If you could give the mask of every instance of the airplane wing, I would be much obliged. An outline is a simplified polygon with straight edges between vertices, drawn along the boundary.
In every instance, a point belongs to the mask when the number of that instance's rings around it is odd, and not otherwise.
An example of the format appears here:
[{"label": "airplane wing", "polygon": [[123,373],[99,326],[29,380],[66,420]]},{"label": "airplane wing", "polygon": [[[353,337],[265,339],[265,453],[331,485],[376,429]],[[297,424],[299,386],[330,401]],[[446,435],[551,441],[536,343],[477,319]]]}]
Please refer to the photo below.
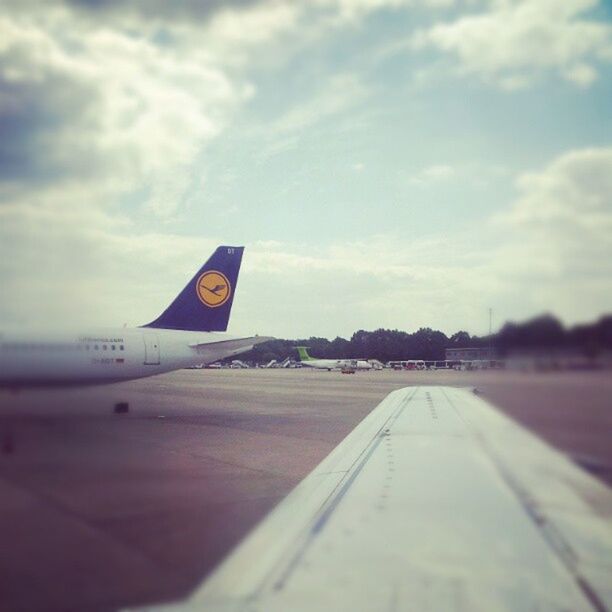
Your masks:
[{"label": "airplane wing", "polygon": [[575,466],[569,460],[467,390],[439,387],[419,387],[396,390],[380,403],[330,455],[281,502],[187,601],[170,608],[178,610],[260,611],[397,610],[489,611],[600,611],[612,609],[612,491]]}]

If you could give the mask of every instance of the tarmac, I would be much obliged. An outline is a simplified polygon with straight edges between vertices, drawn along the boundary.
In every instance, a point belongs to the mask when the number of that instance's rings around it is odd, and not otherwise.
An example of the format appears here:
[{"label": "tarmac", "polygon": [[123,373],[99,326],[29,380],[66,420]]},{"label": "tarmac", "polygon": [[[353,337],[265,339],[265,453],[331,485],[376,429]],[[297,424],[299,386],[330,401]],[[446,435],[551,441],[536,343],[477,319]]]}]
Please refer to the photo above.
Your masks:
[{"label": "tarmac", "polygon": [[[337,371],[262,370],[187,370],[105,387],[0,393],[0,611],[103,611],[179,599],[194,590],[230,550],[392,390],[413,385],[447,385],[476,388],[476,392],[612,486],[612,372],[580,372],[530,373],[495,371],[380,371],[343,375]],[[114,414],[113,405],[120,401],[130,402],[128,414]]]}]

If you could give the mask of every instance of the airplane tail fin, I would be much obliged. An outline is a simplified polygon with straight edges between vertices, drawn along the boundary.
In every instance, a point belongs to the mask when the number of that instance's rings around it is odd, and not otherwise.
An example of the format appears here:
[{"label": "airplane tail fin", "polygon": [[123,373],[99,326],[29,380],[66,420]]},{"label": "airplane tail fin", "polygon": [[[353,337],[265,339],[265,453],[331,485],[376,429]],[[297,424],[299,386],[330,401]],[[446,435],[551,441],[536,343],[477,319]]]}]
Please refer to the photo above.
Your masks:
[{"label": "airplane tail fin", "polygon": [[309,355],[307,351],[308,347],[298,346],[300,347],[295,347],[297,350],[299,355],[300,361],[311,361],[313,358]]},{"label": "airplane tail fin", "polygon": [[213,254],[170,305],[158,318],[142,327],[183,330],[188,331],[226,331],[237,283],[244,247],[219,246]]}]

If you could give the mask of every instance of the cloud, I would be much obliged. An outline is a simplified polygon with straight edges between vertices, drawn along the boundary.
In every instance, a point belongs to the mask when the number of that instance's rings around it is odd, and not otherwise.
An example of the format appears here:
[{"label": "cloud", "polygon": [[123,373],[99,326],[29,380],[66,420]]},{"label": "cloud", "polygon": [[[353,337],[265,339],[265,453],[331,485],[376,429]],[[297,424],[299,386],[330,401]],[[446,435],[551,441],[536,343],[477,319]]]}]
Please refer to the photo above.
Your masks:
[{"label": "cloud", "polygon": [[518,177],[517,185],[521,195],[510,214],[505,217],[514,224],[524,226],[543,225],[547,226],[570,223],[574,229],[581,228],[591,231],[599,227],[606,229],[612,218],[612,148],[588,148],[567,152],[556,159],[540,172],[526,173]]},{"label": "cloud", "polygon": [[610,310],[612,303],[612,287],[609,280],[612,276],[612,148],[588,148],[566,152],[537,172],[528,172],[517,177],[516,184],[519,195],[510,210],[494,219],[494,223],[505,237],[495,253],[495,267],[509,284],[531,301],[532,308],[554,310],[571,320],[588,318]]},{"label": "cloud", "polygon": [[[472,247],[473,237],[467,234],[452,236],[432,235],[408,242],[395,232],[382,235],[375,235],[363,240],[332,244],[314,251],[309,245],[284,244],[266,245],[257,242],[246,252],[242,291],[249,304],[249,317],[257,329],[269,329],[273,320],[273,334],[290,337],[316,335],[332,337],[339,334],[346,336],[361,328],[371,329],[385,327],[413,330],[423,326],[437,326],[433,321],[444,321],[447,331],[454,331],[468,322],[474,323],[475,313],[473,297],[494,289],[480,271],[480,254],[475,255]],[[273,287],[273,298],[268,291],[262,292],[260,287]],[[241,305],[237,305],[236,316],[241,317]]]},{"label": "cloud", "polygon": [[104,210],[98,201],[95,206],[89,205],[91,194],[77,184],[69,190],[64,184],[61,189],[46,190],[39,195],[4,197],[5,202],[0,208],[0,240],[3,256],[0,260],[0,276],[3,288],[3,298],[0,302],[0,320],[4,329],[27,327],[44,328],[90,326],[98,327],[143,324],[157,316],[170,302],[220,241],[218,237],[197,238],[156,231],[139,231],[135,223],[126,215]]},{"label": "cloud", "polygon": [[[311,44],[323,33],[387,5],[396,6],[397,0],[360,1],[349,9],[343,0],[321,0],[317,3],[279,1],[187,2],[87,0],[53,3],[33,1],[5,3],[0,20],[0,183],[9,181],[25,190],[64,180],[86,184],[97,193],[104,192],[108,202],[138,194],[146,210],[162,218],[172,218],[179,210],[192,181],[199,181],[193,174],[200,153],[225,130],[240,109],[257,93],[249,76],[253,67],[285,62],[305,44]],[[353,76],[331,78],[327,92],[319,92],[313,101],[287,112],[279,123],[279,131],[294,132],[346,108],[349,95],[359,96],[362,90]]]},{"label": "cloud", "polygon": [[502,165],[490,163],[465,161],[453,164],[439,163],[426,166],[408,176],[408,183],[413,186],[424,188],[440,186],[444,188],[450,184],[460,182],[476,188],[483,188],[492,182],[496,182],[507,177],[509,170]]},{"label": "cloud", "polygon": [[[216,245],[224,240],[205,227],[203,239],[175,234],[171,224],[192,184],[206,191],[198,158],[233,123],[240,111],[257,93],[250,76],[269,62],[288,62],[291,53],[325,33],[396,2],[323,0],[308,2],[121,3],[103,1],[70,3],[12,3],[0,18],[0,278],[5,298],[0,304],[0,321],[8,326],[69,320],[74,324],[140,324],[157,316]],[[496,298],[524,303],[527,310],[541,303],[576,317],[605,307],[607,284],[592,262],[611,261],[609,246],[609,151],[594,149],[565,153],[544,168],[518,177],[516,203],[498,222],[407,241],[398,229],[386,235],[320,247],[273,242],[248,244],[232,326],[233,331],[296,335],[350,333],[356,328],[385,326],[411,329],[445,320],[448,332],[467,325],[477,332],[479,318]],[[368,98],[368,86],[358,75],[345,72],[327,77],[299,103],[280,108],[269,134],[277,151],[295,146],[304,130],[331,122]],[[583,52],[549,65],[566,77],[586,85],[593,79],[595,47],[587,38]],[[414,177],[434,184],[471,175],[461,165],[433,164]],[[521,63],[478,72],[494,80],[525,78]],[[560,22],[577,23],[575,10],[561,14]],[[511,10],[510,5],[497,4],[495,11]],[[580,292],[571,289],[579,276]]]},{"label": "cloud", "polygon": [[[516,197],[504,214],[463,227],[406,241],[400,230],[353,241],[335,242],[323,247],[270,240],[248,244],[230,331],[237,333],[256,332],[290,337],[316,335],[350,335],[355,329],[385,327],[413,330],[422,326],[441,327],[449,334],[463,327],[480,334],[487,331],[487,308],[492,305],[499,319],[527,317],[544,310],[553,310],[569,321],[586,320],[610,309],[612,266],[612,148],[591,148],[566,152],[539,169],[516,176]],[[138,232],[129,216],[106,213],[99,207],[87,207],[87,192],[77,187],[44,194],[43,201],[15,200],[0,208],[0,241],[7,256],[0,260],[4,299],[0,305],[0,319],[11,325],[30,323],[49,324],[68,319],[74,325],[99,325],[142,324],[158,315],[220,241],[219,237],[196,238],[164,232]]]},{"label": "cloud", "polygon": [[444,182],[455,177],[457,172],[456,169],[449,165],[445,164],[437,164],[423,168],[421,171],[414,174],[409,178],[409,182],[414,185],[423,186],[435,183]]},{"label": "cloud", "polygon": [[105,192],[109,199],[133,190],[146,188],[149,195],[147,204],[152,211],[165,216],[174,212],[188,183],[191,164],[201,147],[220,132],[232,111],[250,95],[248,83],[229,77],[215,62],[198,52],[186,53],[177,48],[161,48],[145,37],[89,25],[60,10],[48,9],[48,13],[20,19],[0,18],[0,124],[6,127],[1,151],[4,173],[23,178],[25,188],[38,181],[78,180]]},{"label": "cloud", "polygon": [[453,22],[440,23],[416,33],[412,44],[416,49],[433,48],[457,58],[459,73],[466,75],[475,75],[501,88],[510,90],[524,88],[546,71],[553,71],[569,82],[579,87],[589,87],[597,78],[597,62],[612,62],[612,25],[582,17],[587,11],[596,7],[598,0],[567,0],[561,3],[554,0],[527,0],[521,1],[501,0],[494,3],[488,12],[460,17]]},{"label": "cloud", "polygon": [[[443,233],[432,230],[431,235],[407,241],[396,231],[358,241],[331,244],[314,252],[309,245],[281,244],[254,244],[247,252],[244,276],[250,311],[260,330],[272,327],[275,334],[292,336],[349,334],[358,328],[372,329],[380,326],[412,330],[422,326],[442,327],[448,333],[464,328],[477,333],[487,333],[487,307],[492,306],[499,320],[527,317],[543,311],[553,311],[570,323],[595,317],[610,310],[612,300],[612,148],[588,148],[565,152],[538,170],[519,174],[515,179],[516,197],[502,214]],[[257,288],[274,286],[275,299]]]},{"label": "cloud", "polygon": [[[354,19],[336,2],[193,2],[179,3],[100,0],[50,3],[28,0],[4,3],[0,21],[0,242],[2,249],[0,276],[4,294],[12,296],[0,304],[0,320],[9,325],[66,319],[75,322],[116,323],[119,315],[137,323],[142,321],[131,306],[135,304],[152,317],[174,289],[175,277],[190,273],[216,241],[208,229],[203,241],[175,234],[159,220],[170,222],[180,211],[191,184],[202,185],[198,160],[202,151],[219,137],[255,92],[250,76],[253,66],[263,67],[267,57],[281,63],[289,59],[279,52],[287,40],[312,42],[320,33]],[[329,94],[320,91],[314,106],[306,103],[284,115],[279,129],[290,135],[346,108],[346,95],[358,95],[360,84],[349,77],[331,78]],[[362,16],[386,3],[360,3]],[[150,304],[144,294],[157,296],[163,301]]]},{"label": "cloud", "polygon": [[[180,2],[168,2],[160,0],[60,0],[55,5],[63,5],[64,10],[83,19],[102,22],[114,28],[126,26],[132,27],[137,25],[140,30],[143,25],[143,17],[155,26],[170,22],[174,24],[199,22],[199,24],[206,23],[218,13],[229,8],[244,10],[251,6],[263,4],[261,0],[207,0],[203,2],[199,0],[184,0]],[[5,0],[4,4],[14,14],[30,13],[41,9],[48,3],[43,0]]]},{"label": "cloud", "polygon": [[534,243],[540,253],[546,252],[548,257],[553,259],[561,272],[569,275],[578,274],[586,270],[612,273],[612,148],[590,148],[567,152],[552,162],[540,172],[526,173],[519,176],[516,182],[520,196],[510,211],[499,217],[498,221],[510,228],[520,231]]},{"label": "cloud", "polygon": [[367,97],[368,91],[366,87],[356,74],[337,74],[328,79],[325,84],[321,86],[318,92],[306,101],[296,106],[283,115],[276,119],[272,128],[277,135],[284,135],[301,131],[323,120],[340,115],[348,109],[361,102]]}]

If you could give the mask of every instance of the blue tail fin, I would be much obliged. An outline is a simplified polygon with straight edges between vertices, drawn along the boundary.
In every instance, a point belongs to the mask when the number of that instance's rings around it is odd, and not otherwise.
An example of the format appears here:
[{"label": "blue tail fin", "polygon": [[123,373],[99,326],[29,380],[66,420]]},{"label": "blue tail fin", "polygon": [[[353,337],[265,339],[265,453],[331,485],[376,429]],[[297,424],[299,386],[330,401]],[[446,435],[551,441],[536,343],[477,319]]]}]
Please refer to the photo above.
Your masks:
[{"label": "blue tail fin", "polygon": [[219,246],[214,253],[165,311],[155,320],[143,327],[170,329],[190,331],[226,331],[236,287],[244,247]]}]

